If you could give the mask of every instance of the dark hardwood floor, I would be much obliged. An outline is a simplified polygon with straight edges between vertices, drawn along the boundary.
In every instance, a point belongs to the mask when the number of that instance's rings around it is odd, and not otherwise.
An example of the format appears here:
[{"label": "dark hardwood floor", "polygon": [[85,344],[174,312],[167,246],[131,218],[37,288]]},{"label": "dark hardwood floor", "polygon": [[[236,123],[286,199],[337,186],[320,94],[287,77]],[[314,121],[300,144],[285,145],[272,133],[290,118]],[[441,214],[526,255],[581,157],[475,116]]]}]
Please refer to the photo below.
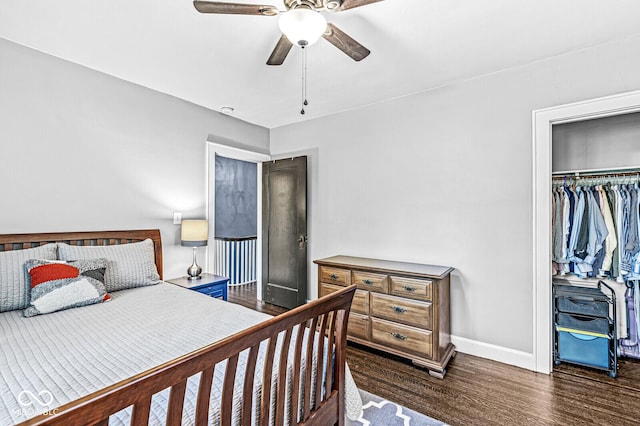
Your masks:
[{"label": "dark hardwood floor", "polygon": [[[451,362],[444,380],[431,377],[428,373],[405,360],[349,343],[347,361],[355,381],[360,388],[452,425],[640,425],[640,360],[620,359],[618,377],[613,379],[603,372],[562,364],[549,376],[459,352]],[[229,301],[274,315],[287,309],[255,301],[255,284],[229,289]]]}]

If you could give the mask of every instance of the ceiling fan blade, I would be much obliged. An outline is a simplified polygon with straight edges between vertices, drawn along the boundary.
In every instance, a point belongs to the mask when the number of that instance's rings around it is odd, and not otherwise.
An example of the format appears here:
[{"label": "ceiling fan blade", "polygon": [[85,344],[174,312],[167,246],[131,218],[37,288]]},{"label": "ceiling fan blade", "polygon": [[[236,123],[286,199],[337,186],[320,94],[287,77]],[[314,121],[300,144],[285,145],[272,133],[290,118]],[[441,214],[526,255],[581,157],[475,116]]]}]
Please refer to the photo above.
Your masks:
[{"label": "ceiling fan blade", "polygon": [[285,35],[282,35],[271,54],[267,62],[267,65],[282,65],[293,45],[288,39]]},{"label": "ceiling fan blade", "polygon": [[267,5],[245,4],[196,0],[193,3],[195,8],[202,13],[229,14],[254,15],[262,15],[271,16],[276,15],[280,12],[274,5]]},{"label": "ceiling fan blade", "polygon": [[341,11],[351,9],[358,7],[364,6],[369,4],[381,1],[383,0],[343,0],[341,6],[336,10]]},{"label": "ceiling fan blade", "polygon": [[360,61],[365,58],[370,54],[370,51],[334,25],[330,23],[327,24],[327,29],[323,35],[324,38],[346,54],[356,61]]}]

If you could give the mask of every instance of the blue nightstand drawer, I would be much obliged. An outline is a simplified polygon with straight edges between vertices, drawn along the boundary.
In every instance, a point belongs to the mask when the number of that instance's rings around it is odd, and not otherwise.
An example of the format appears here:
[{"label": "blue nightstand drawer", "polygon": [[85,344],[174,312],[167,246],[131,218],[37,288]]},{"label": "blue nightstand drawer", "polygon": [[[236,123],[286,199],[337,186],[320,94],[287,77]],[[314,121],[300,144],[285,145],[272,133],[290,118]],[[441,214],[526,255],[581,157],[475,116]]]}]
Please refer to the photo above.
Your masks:
[{"label": "blue nightstand drawer", "polygon": [[199,289],[196,290],[203,294],[216,298],[220,298],[224,300],[227,300],[226,283],[222,285],[216,285]]}]

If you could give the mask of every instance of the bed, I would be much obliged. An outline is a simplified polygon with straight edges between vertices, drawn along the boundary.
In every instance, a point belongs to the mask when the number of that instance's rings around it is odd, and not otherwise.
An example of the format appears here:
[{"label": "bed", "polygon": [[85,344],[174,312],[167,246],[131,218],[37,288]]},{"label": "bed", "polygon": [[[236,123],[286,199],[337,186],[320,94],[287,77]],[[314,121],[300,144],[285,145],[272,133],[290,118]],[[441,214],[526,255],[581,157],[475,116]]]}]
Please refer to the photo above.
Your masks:
[{"label": "bed", "polygon": [[[153,264],[158,283],[108,291],[109,301],[27,317],[28,310],[14,309],[0,313],[0,424],[100,425],[193,424],[197,425],[344,424],[346,411],[358,412],[359,397],[345,363],[346,327],[354,288],[350,287],[275,317],[222,301],[161,281],[162,255],[159,230],[119,231],[0,235],[0,256],[20,258],[26,250],[56,246],[56,259],[65,253],[74,258],[83,252],[112,253],[104,250],[127,250],[147,243],[152,250],[139,261],[137,255],[126,252],[126,262]],[[25,269],[35,280],[29,261],[57,265],[57,261],[45,260],[26,261]],[[6,279],[0,270],[0,297],[8,297],[1,280]],[[105,274],[117,270],[110,259]],[[31,299],[35,297],[35,287],[31,288]]]}]

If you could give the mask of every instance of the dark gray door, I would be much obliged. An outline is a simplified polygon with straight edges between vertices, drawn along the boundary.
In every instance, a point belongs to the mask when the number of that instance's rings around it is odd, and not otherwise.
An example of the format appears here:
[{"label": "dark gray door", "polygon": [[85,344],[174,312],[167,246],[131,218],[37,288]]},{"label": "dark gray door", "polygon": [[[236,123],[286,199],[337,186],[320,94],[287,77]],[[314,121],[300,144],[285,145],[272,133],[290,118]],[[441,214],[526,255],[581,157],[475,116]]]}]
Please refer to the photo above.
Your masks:
[{"label": "dark gray door", "polygon": [[263,185],[262,276],[263,301],[287,308],[292,308],[306,303],[307,293],[307,254],[306,193],[306,174],[307,156],[293,158],[263,163]]}]

